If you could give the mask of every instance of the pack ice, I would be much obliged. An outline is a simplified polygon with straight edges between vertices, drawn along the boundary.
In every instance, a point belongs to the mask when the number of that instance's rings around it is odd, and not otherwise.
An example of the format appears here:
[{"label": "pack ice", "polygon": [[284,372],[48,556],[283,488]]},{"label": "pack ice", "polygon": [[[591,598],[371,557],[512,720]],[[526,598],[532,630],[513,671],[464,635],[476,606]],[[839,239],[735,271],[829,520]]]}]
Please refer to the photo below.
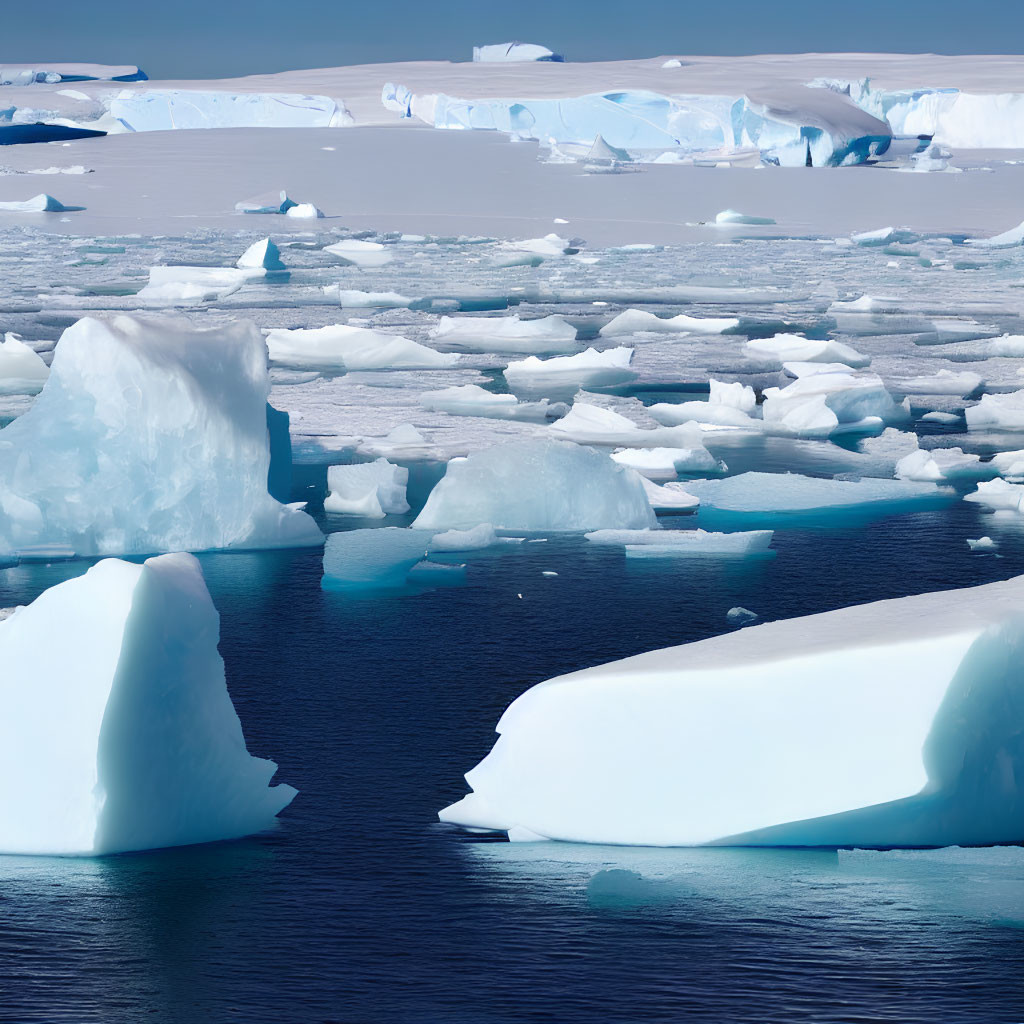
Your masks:
[{"label": "pack ice", "polygon": [[429,347],[401,336],[370,328],[341,324],[335,324],[319,328],[273,329],[267,333],[267,346],[272,363],[287,367],[330,370],[429,369],[451,366],[459,361],[459,355],[452,353],[441,353]]},{"label": "pack ice", "polygon": [[505,831],[513,838],[644,845],[940,846],[1018,842],[1024,805],[1024,750],[1019,727],[1024,706],[1018,668],[1024,652],[1024,577],[975,588],[926,594],[761,625],[552,679],[529,690],[511,705],[496,726],[500,737],[490,754],[466,776],[472,793],[439,813],[442,820],[475,829]]},{"label": "pack ice", "polygon": [[56,348],[48,380],[32,407],[0,432],[0,552],[26,555],[43,547],[80,555],[144,554],[172,550],[244,549],[318,545],[323,538],[311,518],[272,499],[267,490],[270,455],[266,408],[269,387],[264,340],[251,324],[243,322],[208,330],[196,330],[184,319],[151,320],[120,316],[108,323],[85,317],[64,332]]},{"label": "pack ice", "polygon": [[501,445],[449,462],[445,475],[434,489],[413,525],[416,530],[466,530],[487,522],[499,529],[544,532],[588,531],[606,528],[636,529],[655,526],[655,518],[640,477],[635,471],[614,462],[608,455],[564,441],[533,440]]},{"label": "pack ice", "polygon": [[236,838],[267,828],[297,792],[288,785],[269,786],[277,765],[249,754],[226,684],[223,662],[218,652],[219,618],[205,586],[197,560],[188,554],[167,554],[136,564],[104,559],[80,577],[56,585],[0,623],[0,686],[5,712],[0,719],[0,766],[7,782],[0,790],[0,851],[18,854],[99,855]]}]

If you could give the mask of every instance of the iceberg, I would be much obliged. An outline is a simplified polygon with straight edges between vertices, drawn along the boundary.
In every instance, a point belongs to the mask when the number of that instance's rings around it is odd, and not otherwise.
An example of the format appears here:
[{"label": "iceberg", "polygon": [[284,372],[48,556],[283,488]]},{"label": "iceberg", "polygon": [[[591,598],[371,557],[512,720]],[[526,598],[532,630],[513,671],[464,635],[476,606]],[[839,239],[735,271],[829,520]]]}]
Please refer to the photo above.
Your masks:
[{"label": "iceberg", "polygon": [[551,425],[549,432],[553,437],[578,443],[633,448],[655,448],[659,447],[696,449],[700,447],[701,429],[695,424],[642,428],[626,417],[612,410],[577,401],[565,416]]},{"label": "iceberg", "polygon": [[564,58],[544,46],[537,44],[514,42],[507,43],[473,46],[473,62],[534,62],[538,61],[555,62],[561,62]]},{"label": "iceberg", "polygon": [[373,268],[383,266],[393,260],[393,254],[381,243],[356,239],[346,239],[325,247],[323,251],[336,257],[344,263],[360,267]]},{"label": "iceberg", "polygon": [[979,374],[970,371],[958,372],[947,370],[940,370],[935,374],[931,375],[889,380],[889,388],[897,394],[908,395],[947,396],[965,398],[984,387],[985,381]]},{"label": "iceberg", "polygon": [[285,215],[291,218],[302,219],[321,219],[325,216],[322,211],[312,203],[293,204],[285,211]]},{"label": "iceberg", "polygon": [[727,621],[732,625],[740,627],[744,626],[751,625],[759,620],[759,615],[752,611],[741,606],[737,606],[730,609],[727,613]]},{"label": "iceberg", "polygon": [[43,359],[14,333],[8,332],[0,343],[0,395],[22,394],[35,395],[42,389],[49,375],[49,369]]},{"label": "iceberg", "polygon": [[337,324],[319,328],[301,329],[271,329],[267,334],[267,345],[271,362],[276,365],[294,368],[341,371],[399,369],[434,369],[452,366],[460,360],[458,354],[442,353],[404,337],[369,328]]},{"label": "iceberg", "polygon": [[670,512],[678,512],[691,511],[699,505],[699,499],[687,492],[681,483],[671,482],[660,485],[645,477],[641,477],[649,504],[655,511]]},{"label": "iceberg", "polygon": [[984,394],[977,405],[968,407],[964,413],[968,430],[1017,431],[1024,430],[1024,389],[1004,394]]},{"label": "iceberg", "polygon": [[721,533],[708,532],[701,529],[689,530],[613,530],[594,531],[585,535],[587,541],[600,545],[624,546],[627,557],[640,558],[688,557],[747,557],[767,554],[773,535],[773,530],[762,530]]},{"label": "iceberg", "polygon": [[56,585],[0,623],[0,685],[5,711],[0,721],[0,764],[9,783],[0,792],[0,850],[7,854],[102,855],[238,838],[268,828],[297,793],[290,785],[269,785],[277,765],[249,754],[226,684],[223,662],[218,652],[219,619],[194,556],[168,553],[138,565],[114,559],[103,560],[78,577]]},{"label": "iceberg", "polygon": [[520,402],[513,394],[500,394],[488,391],[479,385],[468,384],[426,393],[420,396],[420,404],[424,409],[462,416],[477,416],[487,418],[544,422],[566,415],[569,408],[565,403],[551,402],[546,398],[536,402]]},{"label": "iceberg", "polygon": [[332,533],[327,538],[324,552],[322,590],[356,591],[401,590],[407,586],[410,571],[425,558],[431,535],[425,532],[396,527],[384,527]]},{"label": "iceberg", "polygon": [[785,522],[798,519],[825,522],[844,522],[853,514],[859,516],[881,516],[944,506],[955,498],[954,492],[933,483],[870,478],[846,480],[817,478],[791,473],[749,472],[721,479],[687,481],[686,489],[700,500],[701,520],[713,520],[724,525],[743,525],[750,521]]},{"label": "iceberg", "polygon": [[35,549],[57,547],[79,556],[142,554],[186,550],[250,549],[320,545],[323,536],[309,515],[276,502],[267,492],[270,451],[266,411],[269,388],[264,340],[249,322],[196,331],[186,320],[118,317],[107,323],[85,317],[66,330],[57,344],[48,380],[31,408],[0,432],[0,553],[30,554]]},{"label": "iceberg", "polygon": [[496,317],[474,316],[449,317],[444,315],[430,333],[431,339],[448,348],[462,351],[537,354],[555,354],[575,351],[577,331],[558,314],[532,320],[521,320],[518,315]]},{"label": "iceberg", "polygon": [[263,268],[166,266],[154,266],[149,269],[148,283],[137,292],[137,297],[149,305],[187,305],[220,300],[238,291],[247,281],[262,279],[268,273]]},{"label": "iceberg", "polygon": [[967,539],[967,543],[970,550],[985,553],[997,550],[998,546],[991,537],[985,536],[977,539]]},{"label": "iceberg", "polygon": [[435,534],[430,542],[429,552],[459,552],[482,549],[493,546],[499,542],[495,529],[490,523],[482,523],[477,526],[467,530],[449,530],[445,532]]},{"label": "iceberg", "polygon": [[399,458],[411,461],[438,458],[437,448],[423,437],[412,424],[404,423],[396,426],[384,437],[365,438],[357,447],[357,454],[375,457]]},{"label": "iceberg", "polygon": [[410,507],[406,499],[406,492],[409,476],[408,468],[395,465],[381,456],[373,462],[349,465],[337,465],[328,467],[328,481],[329,494],[324,503],[325,512],[361,516],[371,518],[382,518],[387,514],[401,514],[409,511]]},{"label": "iceberg", "polygon": [[649,415],[658,422],[669,427],[690,422],[712,426],[723,426],[756,431],[763,429],[763,423],[754,415],[758,413],[756,395],[753,389],[738,382],[726,383],[710,378],[709,383],[709,395],[707,401],[690,401],[678,403],[656,403],[648,408]]},{"label": "iceberg", "polygon": [[732,209],[728,209],[718,213],[715,218],[715,224],[720,226],[739,225],[773,225],[777,222],[772,218],[746,215]]},{"label": "iceberg", "polygon": [[252,269],[272,271],[281,271],[286,269],[281,257],[279,248],[267,237],[252,244],[241,256],[236,263],[236,267],[242,269]]},{"label": "iceberg", "polygon": [[965,240],[967,244],[982,248],[1013,248],[1024,244],[1024,221],[1015,227],[994,236],[986,238],[973,238]]},{"label": "iceberg", "polygon": [[290,199],[285,190],[269,192],[247,200],[240,201],[235,204],[236,211],[248,214],[286,214],[289,209],[297,205],[294,201]]},{"label": "iceberg", "polygon": [[742,350],[745,357],[760,371],[780,370],[786,362],[840,363],[852,368],[863,368],[871,363],[870,357],[863,355],[843,343],[828,339],[823,340],[809,339],[793,334],[783,334],[768,338],[751,340],[745,343]]},{"label": "iceberg", "polygon": [[356,289],[344,289],[338,284],[324,286],[323,291],[326,298],[336,301],[344,308],[401,308],[410,306],[414,299],[394,292],[369,292]]},{"label": "iceberg", "polygon": [[654,526],[655,518],[639,475],[592,449],[554,440],[530,440],[493,447],[450,462],[442,480],[436,485],[412,527],[417,530],[465,530],[487,523],[501,530],[540,532],[580,532],[604,528],[640,528]]},{"label": "iceberg", "polygon": [[990,481],[979,482],[975,491],[964,496],[964,500],[970,502],[983,505],[996,511],[1024,512],[1024,484],[1011,483],[1001,479],[995,479]]},{"label": "iceberg", "polygon": [[599,332],[602,337],[610,337],[640,333],[720,333],[737,328],[740,320],[734,318],[701,318],[680,314],[676,316],[664,318],[650,312],[636,309],[628,309],[619,314],[601,328]]},{"label": "iceberg", "polygon": [[657,447],[649,449],[623,449],[612,453],[612,459],[619,464],[633,469],[649,480],[659,481],[675,479],[680,472],[694,473],[725,472],[727,467],[713,456],[702,445],[694,448],[675,448]]},{"label": "iceberg", "polygon": [[557,389],[570,388],[574,391],[580,387],[605,387],[621,384],[633,379],[638,375],[630,367],[634,349],[621,347],[600,351],[590,348],[574,355],[557,357],[541,360],[534,356],[510,363],[503,372],[507,382],[514,389],[526,391],[546,388]]},{"label": "iceberg", "polygon": [[1024,798],[1015,780],[1024,770],[1018,732],[1024,704],[1017,668],[1024,653],[1024,577],[975,588],[925,594],[753,626],[702,641],[641,655],[549,680],[525,692],[503,713],[494,750],[466,776],[472,793],[440,812],[440,820],[476,830],[514,831],[544,839],[607,844],[908,847],[1018,842]]},{"label": "iceberg", "polygon": [[17,212],[65,212],[69,209],[53,197],[47,194],[39,194],[32,198],[22,201],[6,201],[0,202],[0,211]]},{"label": "iceberg", "polygon": [[987,480],[997,475],[997,467],[990,462],[982,463],[979,455],[965,453],[960,447],[930,449],[918,449],[901,458],[894,469],[897,479],[940,482],[970,481]]}]

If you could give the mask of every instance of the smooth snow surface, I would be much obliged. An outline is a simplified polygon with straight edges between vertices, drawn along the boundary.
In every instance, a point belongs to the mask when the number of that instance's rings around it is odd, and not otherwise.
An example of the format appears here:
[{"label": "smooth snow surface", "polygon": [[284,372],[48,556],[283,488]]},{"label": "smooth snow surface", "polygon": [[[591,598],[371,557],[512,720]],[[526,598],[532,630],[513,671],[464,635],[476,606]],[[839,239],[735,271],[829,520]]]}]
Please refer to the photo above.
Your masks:
[{"label": "smooth snow surface", "polygon": [[270,459],[266,408],[269,389],[264,342],[253,326],[245,321],[207,330],[195,330],[184,320],[119,317],[108,323],[86,317],[65,331],[58,343],[48,379],[32,408],[0,432],[0,552],[26,555],[36,548],[59,547],[78,555],[140,554],[180,550],[241,549],[317,545],[323,537],[309,516],[278,503],[266,492]]},{"label": "smooth snow surface", "polygon": [[290,785],[269,785],[277,765],[249,754],[226,684],[223,662],[217,650],[220,623],[194,556],[170,553],[137,565],[113,559],[101,561],[81,576],[56,585],[0,623],[0,687],[5,711],[0,720],[0,760],[8,783],[0,791],[0,852],[21,854],[100,855],[237,838],[266,828],[297,793]]},{"label": "smooth snow surface", "polygon": [[413,525],[417,530],[466,530],[486,522],[499,529],[538,532],[566,532],[613,528],[642,528],[655,525],[654,515],[646,497],[641,478],[633,471],[618,465],[605,454],[565,442],[538,440],[501,445],[449,463],[444,477],[435,487]]},{"label": "smooth snow surface", "polygon": [[1022,753],[1015,734],[1024,705],[1015,669],[1024,649],[1024,577],[1002,583],[898,599],[752,627],[699,642],[645,654],[551,680],[526,691],[501,717],[494,750],[466,776],[473,793],[442,811],[440,819],[476,829],[503,831],[523,829],[541,838],[597,843],[659,845],[920,846],[1009,842],[1018,839],[1024,794],[1014,780]]}]

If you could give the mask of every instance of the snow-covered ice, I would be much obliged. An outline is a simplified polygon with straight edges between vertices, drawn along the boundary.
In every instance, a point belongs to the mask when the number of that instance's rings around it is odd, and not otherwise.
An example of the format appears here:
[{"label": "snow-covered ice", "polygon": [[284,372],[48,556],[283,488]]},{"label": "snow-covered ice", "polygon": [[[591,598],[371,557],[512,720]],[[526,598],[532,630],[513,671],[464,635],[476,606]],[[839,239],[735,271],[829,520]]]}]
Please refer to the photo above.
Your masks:
[{"label": "snow-covered ice", "polygon": [[224,664],[218,652],[219,620],[195,557],[170,553],[136,564],[108,558],[81,576],[56,585],[0,623],[0,692],[5,710],[0,720],[0,763],[9,782],[0,792],[0,850],[9,854],[103,855],[236,838],[266,829],[297,792],[289,785],[270,785],[277,764],[250,755],[225,680]]},{"label": "snow-covered ice", "polygon": [[49,375],[49,369],[43,359],[16,335],[9,331],[0,342],[0,395],[15,394],[36,394],[41,390]]},{"label": "snow-covered ice", "polygon": [[604,408],[576,400],[567,415],[550,425],[549,432],[553,437],[578,443],[633,448],[654,448],[658,447],[691,448],[700,448],[701,431],[698,426],[688,424],[647,428],[641,428],[631,420],[612,409]]},{"label": "snow-covered ice", "polygon": [[406,499],[406,492],[409,476],[408,468],[396,465],[381,457],[370,463],[329,466],[328,471],[328,482],[329,494],[323,503],[326,512],[375,518],[382,518],[387,514],[399,514],[408,512],[410,507]]},{"label": "snow-covered ice", "polygon": [[780,334],[770,338],[754,339],[744,343],[743,353],[758,370],[780,370],[786,362],[840,363],[853,368],[863,368],[870,364],[870,357],[863,355],[844,343],[829,339],[809,339],[795,334]]},{"label": "snow-covered ice", "polygon": [[701,474],[712,472],[725,472],[727,467],[702,446],[691,448],[675,448],[657,447],[649,449],[626,448],[612,453],[612,459],[618,463],[633,469],[649,480],[659,481],[674,480],[680,472]]},{"label": "snow-covered ice", "polygon": [[441,353],[427,346],[398,335],[370,328],[341,324],[335,324],[319,328],[273,329],[267,333],[267,345],[271,361],[276,365],[299,368],[325,370],[431,369],[449,367],[458,362],[459,356],[453,353]]},{"label": "snow-covered ice", "polygon": [[718,334],[738,327],[740,319],[727,317],[719,318],[695,317],[684,314],[668,317],[660,317],[651,312],[637,309],[628,309],[617,315],[599,330],[602,337],[611,337],[641,333],[701,333]]},{"label": "snow-covered ice", "polygon": [[475,384],[466,384],[420,395],[420,404],[424,409],[462,416],[477,416],[487,418],[532,421],[543,423],[564,415],[570,407],[560,402],[551,402],[546,398],[533,402],[521,402],[513,394],[495,393]]},{"label": "snow-covered ice", "polygon": [[510,387],[516,390],[567,389],[576,390],[581,387],[604,387],[622,384],[635,378],[638,374],[630,367],[634,349],[619,347],[600,351],[590,348],[571,356],[558,356],[542,360],[533,355],[508,364],[503,373]]},{"label": "snow-covered ice", "polygon": [[333,533],[328,536],[324,551],[322,588],[326,590],[400,590],[406,586],[410,570],[425,558],[432,534],[398,527],[383,527]]},{"label": "snow-covered ice", "polygon": [[576,348],[576,329],[561,316],[553,315],[531,320],[523,320],[517,315],[493,317],[468,315],[457,317],[443,316],[431,333],[431,339],[449,349],[473,352],[519,353],[540,355],[573,352]]}]

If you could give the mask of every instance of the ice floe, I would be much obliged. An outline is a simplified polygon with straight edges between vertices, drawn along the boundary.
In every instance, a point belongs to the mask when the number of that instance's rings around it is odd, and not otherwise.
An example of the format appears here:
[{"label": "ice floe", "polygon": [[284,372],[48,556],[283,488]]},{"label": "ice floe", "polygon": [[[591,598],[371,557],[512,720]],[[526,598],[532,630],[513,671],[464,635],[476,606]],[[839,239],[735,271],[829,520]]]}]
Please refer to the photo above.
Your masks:
[{"label": "ice floe", "polygon": [[386,514],[399,514],[408,512],[410,507],[406,499],[406,491],[409,478],[409,468],[396,465],[381,457],[370,463],[329,466],[327,480],[330,493],[323,503],[326,512],[383,519]]},{"label": "ice floe", "polygon": [[41,390],[49,375],[49,369],[43,359],[14,333],[8,332],[0,342],[0,395],[19,394],[36,394]]},{"label": "ice floe", "polygon": [[449,367],[458,362],[459,356],[453,353],[443,353],[401,336],[370,328],[338,324],[319,328],[301,329],[272,329],[267,334],[267,344],[271,363],[282,366],[326,370],[430,369]]},{"label": "ice floe", "polygon": [[511,388],[526,391],[544,389],[570,389],[574,391],[580,387],[604,387],[622,384],[635,378],[637,374],[630,366],[635,351],[631,348],[620,347],[601,351],[590,348],[574,355],[555,357],[542,360],[533,355],[509,364],[502,373]]},{"label": "ice floe", "polygon": [[531,320],[523,320],[517,315],[493,317],[479,316],[441,317],[440,321],[431,331],[431,339],[447,348],[463,351],[478,352],[553,354],[576,351],[576,329],[558,314]]}]

